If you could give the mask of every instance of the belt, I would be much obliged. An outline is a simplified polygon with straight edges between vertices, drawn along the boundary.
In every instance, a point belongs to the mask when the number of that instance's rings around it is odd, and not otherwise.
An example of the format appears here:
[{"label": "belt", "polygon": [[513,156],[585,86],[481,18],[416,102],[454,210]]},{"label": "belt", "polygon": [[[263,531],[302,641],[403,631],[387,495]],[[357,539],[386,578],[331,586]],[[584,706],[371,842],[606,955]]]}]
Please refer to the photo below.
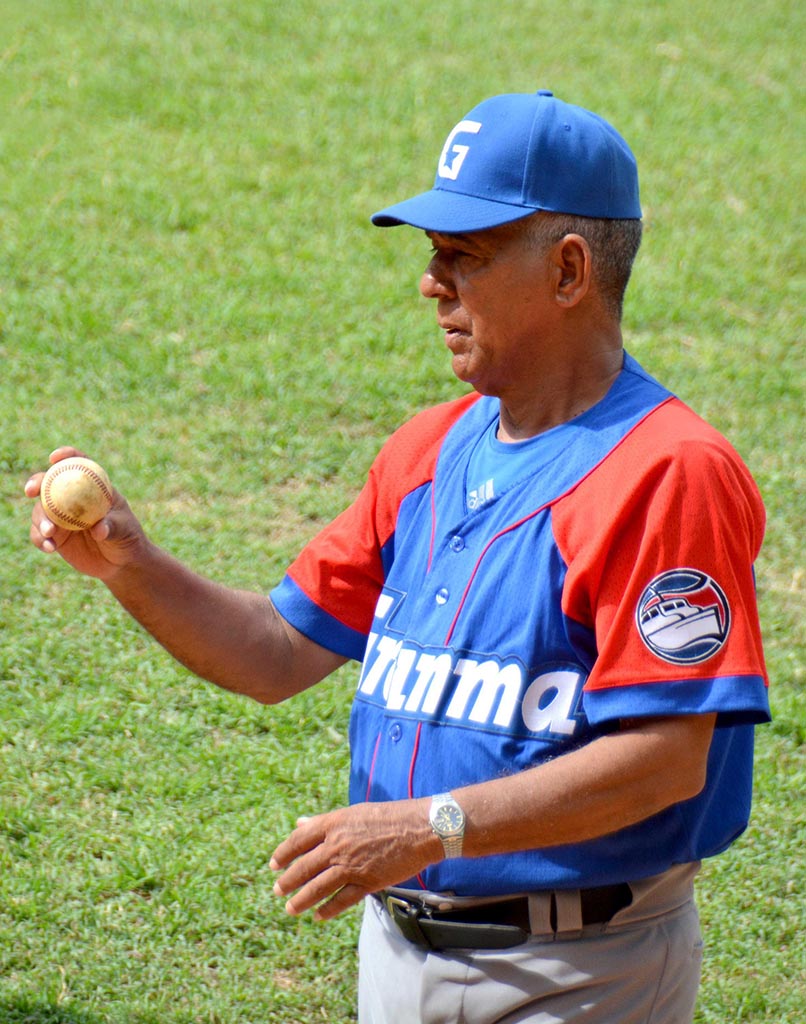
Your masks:
[{"label": "belt", "polygon": [[[423,949],[440,950],[455,948],[492,949],[511,948],[527,941],[533,933],[530,927],[529,896],[510,897],[494,902],[487,901],[472,907],[463,906],[449,909],[436,908],[414,895],[403,897],[399,893],[383,890],[373,895],[385,910],[402,935],[411,943]],[[627,883],[579,890],[579,901],[582,927],[605,923],[632,901],[632,890]],[[544,893],[550,900],[550,929],[556,935],[557,919],[555,893]]]}]

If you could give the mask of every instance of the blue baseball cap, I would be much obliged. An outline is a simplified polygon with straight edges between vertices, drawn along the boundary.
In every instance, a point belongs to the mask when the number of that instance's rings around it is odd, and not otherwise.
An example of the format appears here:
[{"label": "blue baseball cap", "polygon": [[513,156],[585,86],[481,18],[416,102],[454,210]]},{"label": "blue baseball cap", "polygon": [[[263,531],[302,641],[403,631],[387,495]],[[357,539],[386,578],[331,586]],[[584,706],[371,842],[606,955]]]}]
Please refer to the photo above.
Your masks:
[{"label": "blue baseball cap", "polygon": [[442,149],[433,189],[377,212],[370,218],[376,226],[387,227],[403,224],[448,234],[458,234],[487,229],[519,219],[541,210],[595,218],[641,219],[637,166],[633,154],[620,134],[599,115],[556,98],[550,91],[541,90],[534,94],[505,94],[486,99],[467,114],[450,132]]}]

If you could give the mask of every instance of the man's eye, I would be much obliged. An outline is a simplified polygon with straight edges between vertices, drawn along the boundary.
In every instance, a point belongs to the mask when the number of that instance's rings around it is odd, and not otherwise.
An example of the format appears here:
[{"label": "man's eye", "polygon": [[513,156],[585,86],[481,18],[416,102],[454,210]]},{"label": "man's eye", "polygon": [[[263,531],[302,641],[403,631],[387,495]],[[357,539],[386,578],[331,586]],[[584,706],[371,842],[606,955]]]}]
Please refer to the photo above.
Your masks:
[{"label": "man's eye", "polygon": [[455,247],[439,246],[432,246],[430,251],[433,258],[438,256],[444,259],[455,259],[469,255],[466,251]]}]

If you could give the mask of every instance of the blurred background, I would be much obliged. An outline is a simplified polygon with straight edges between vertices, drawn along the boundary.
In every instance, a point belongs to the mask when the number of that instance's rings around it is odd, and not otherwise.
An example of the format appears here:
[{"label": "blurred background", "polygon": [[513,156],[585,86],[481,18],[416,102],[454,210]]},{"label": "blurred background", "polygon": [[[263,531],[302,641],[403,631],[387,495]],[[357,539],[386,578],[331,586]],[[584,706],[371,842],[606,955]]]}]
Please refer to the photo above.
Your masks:
[{"label": "blurred background", "polygon": [[334,807],[346,799],[347,720],[356,667],[279,708],[266,709],[198,682],[178,667],[120,612],[105,590],[30,548],[23,483],[58,444],[73,443],[104,464],[158,543],[223,582],[268,592],[303,542],[351,500],[384,437],[418,408],[460,394],[431,311],[416,289],[430,246],[419,231],[372,229],[370,213],[431,184],[443,140],[456,121],[486,95],[542,89],[601,113],[626,136],[638,158],[646,229],[624,312],[626,346],[648,369],[730,437],[762,487],[769,514],[768,538],[757,571],[776,722],[759,730],[756,811],[748,834],[704,870],[700,899],[707,944],[699,1022],[800,1022],[806,986],[806,942],[803,937],[806,750],[803,530],[806,522],[803,304],[804,8],[790,0],[672,0],[628,6],[608,0],[512,0],[368,5],[351,0],[120,0],[0,0],[0,544],[0,1021],[42,1024],[245,1024],[354,1020],[356,913],[327,925],[286,918],[272,893],[267,857],[298,815]]}]

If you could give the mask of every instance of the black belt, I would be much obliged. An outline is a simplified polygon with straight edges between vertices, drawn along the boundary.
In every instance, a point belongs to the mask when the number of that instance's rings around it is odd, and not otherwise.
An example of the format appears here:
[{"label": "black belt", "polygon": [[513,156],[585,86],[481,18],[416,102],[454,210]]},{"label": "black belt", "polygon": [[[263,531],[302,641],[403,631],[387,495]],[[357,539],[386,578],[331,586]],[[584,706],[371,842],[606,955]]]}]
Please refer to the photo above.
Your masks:
[{"label": "black belt", "polygon": [[[382,905],[402,935],[413,944],[422,948],[436,950],[455,948],[502,949],[522,944],[530,937],[529,902],[526,896],[510,898],[466,908],[437,909],[413,895],[409,898],[384,890],[373,895]],[[608,922],[619,911],[631,903],[632,893],[629,884],[620,884],[579,890],[582,927]],[[556,931],[556,901],[551,893],[550,927]]]}]

